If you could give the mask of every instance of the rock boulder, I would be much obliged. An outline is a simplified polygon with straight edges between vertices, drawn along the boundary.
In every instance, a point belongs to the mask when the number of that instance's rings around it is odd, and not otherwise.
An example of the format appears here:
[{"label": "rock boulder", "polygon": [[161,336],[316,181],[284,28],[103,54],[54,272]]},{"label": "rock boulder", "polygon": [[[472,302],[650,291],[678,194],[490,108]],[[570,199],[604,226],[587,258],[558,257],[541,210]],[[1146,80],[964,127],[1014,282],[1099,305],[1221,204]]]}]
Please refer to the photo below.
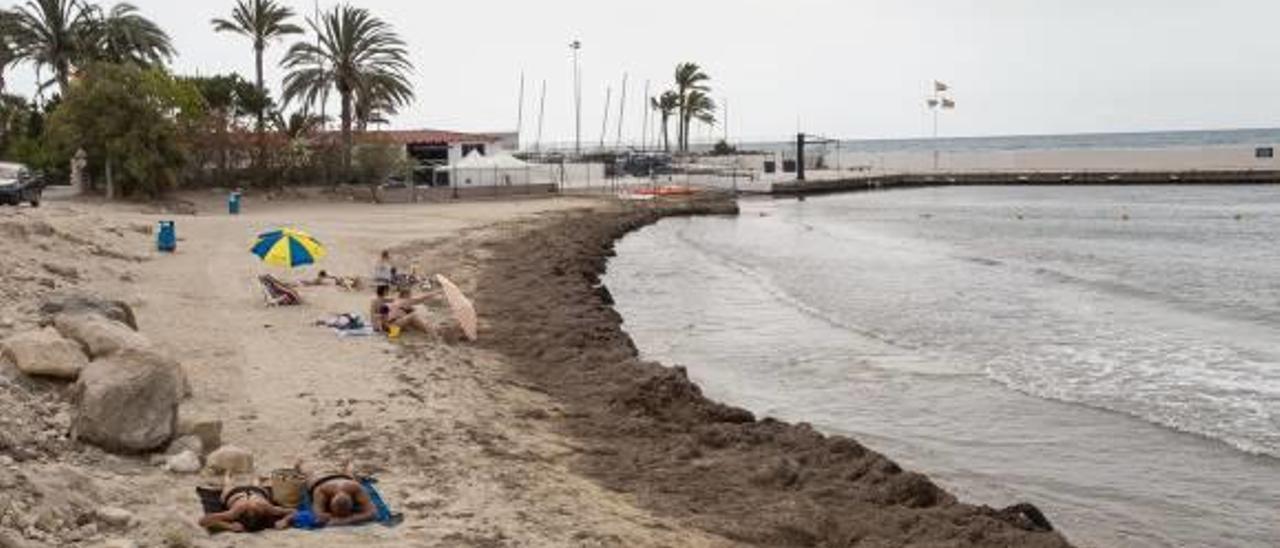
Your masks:
[{"label": "rock boulder", "polygon": [[91,443],[109,451],[128,454],[143,453],[163,448],[172,438],[177,426],[178,409],[183,382],[181,368],[173,361],[146,350],[126,349],[92,363],[81,372],[76,391],[76,408],[72,423],[72,431],[77,439]]},{"label": "rock boulder", "polygon": [[200,439],[203,450],[202,455],[206,455],[210,452],[222,446],[222,435],[223,425],[221,420],[195,417],[179,417],[177,436],[194,436]]},{"label": "rock boulder", "polygon": [[74,381],[89,361],[79,345],[62,337],[59,332],[51,328],[14,335],[0,343],[0,354],[26,375]]},{"label": "rock boulder", "polygon": [[48,297],[40,308],[40,313],[46,318],[50,319],[62,314],[96,314],[123,324],[136,331],[138,328],[134,312],[129,305],[121,301],[105,299],[92,295],[80,293],[64,293]]},{"label": "rock boulder", "polygon": [[177,474],[193,474],[197,473],[203,468],[199,457],[193,452],[188,450],[168,457],[165,462],[164,467],[167,471]]},{"label": "rock boulder", "polygon": [[244,449],[228,445],[220,448],[209,455],[206,460],[207,466],[213,471],[217,473],[246,474],[254,471],[254,461],[252,453]]},{"label": "rock boulder", "polygon": [[128,349],[148,349],[151,345],[149,340],[124,324],[97,314],[85,313],[65,313],[54,317],[54,327],[65,337],[79,343],[87,354],[94,360]]}]

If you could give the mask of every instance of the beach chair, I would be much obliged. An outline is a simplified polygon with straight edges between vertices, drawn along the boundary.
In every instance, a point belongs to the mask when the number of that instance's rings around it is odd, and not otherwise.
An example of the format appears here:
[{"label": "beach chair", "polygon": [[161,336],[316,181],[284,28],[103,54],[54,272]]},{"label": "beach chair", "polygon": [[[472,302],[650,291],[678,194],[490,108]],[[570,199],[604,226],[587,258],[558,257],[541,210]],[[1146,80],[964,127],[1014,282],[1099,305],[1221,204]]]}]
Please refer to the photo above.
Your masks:
[{"label": "beach chair", "polygon": [[302,300],[300,294],[295,290],[288,286],[278,279],[270,275],[261,275],[258,279],[263,292],[264,300],[268,306],[296,306],[301,304]]}]

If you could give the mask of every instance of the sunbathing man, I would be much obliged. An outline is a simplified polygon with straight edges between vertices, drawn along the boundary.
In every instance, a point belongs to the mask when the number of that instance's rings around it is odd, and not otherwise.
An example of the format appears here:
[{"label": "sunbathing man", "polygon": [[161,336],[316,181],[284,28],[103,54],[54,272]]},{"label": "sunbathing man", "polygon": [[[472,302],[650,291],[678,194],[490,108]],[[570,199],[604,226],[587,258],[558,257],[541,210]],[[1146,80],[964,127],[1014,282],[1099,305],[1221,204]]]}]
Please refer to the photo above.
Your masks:
[{"label": "sunbathing man", "polygon": [[198,524],[213,533],[222,532],[249,533],[258,532],[270,528],[285,529],[290,526],[294,511],[276,505],[272,502],[268,492],[257,484],[246,486],[233,486],[230,474],[225,474],[223,480],[223,488],[221,500],[224,511],[206,514]]},{"label": "sunbathing man", "polygon": [[298,471],[306,473],[308,478],[307,485],[312,503],[312,511],[317,525],[336,526],[358,525],[376,520],[377,508],[372,499],[357,479],[351,461],[344,463],[343,472],[320,476],[303,472],[303,464],[300,460],[295,467]]}]

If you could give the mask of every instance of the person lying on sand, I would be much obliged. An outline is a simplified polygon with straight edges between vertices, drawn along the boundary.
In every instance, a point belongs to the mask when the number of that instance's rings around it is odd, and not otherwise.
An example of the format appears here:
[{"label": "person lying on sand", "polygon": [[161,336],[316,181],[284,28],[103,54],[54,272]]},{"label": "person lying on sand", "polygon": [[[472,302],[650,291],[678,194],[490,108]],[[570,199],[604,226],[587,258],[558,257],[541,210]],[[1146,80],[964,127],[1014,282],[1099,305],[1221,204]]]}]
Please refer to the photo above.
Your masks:
[{"label": "person lying on sand", "polygon": [[253,485],[241,486],[234,486],[230,474],[225,474],[223,479],[222,506],[225,510],[221,512],[206,514],[198,524],[213,533],[220,532],[249,533],[262,531],[270,528],[285,529],[290,526],[294,511],[274,505],[268,492],[255,481]]},{"label": "person lying on sand", "polygon": [[304,280],[298,283],[304,286],[311,287],[317,287],[331,285],[350,291],[358,290],[361,284],[359,278],[330,275],[327,271],[321,270],[315,279],[311,280]]},{"label": "person lying on sand", "polygon": [[294,467],[307,476],[307,488],[310,494],[314,518],[317,525],[330,526],[347,526],[363,524],[374,521],[377,516],[377,508],[369,494],[362,486],[355,475],[353,463],[347,460],[340,473],[319,475],[305,471],[303,462],[299,461]]}]

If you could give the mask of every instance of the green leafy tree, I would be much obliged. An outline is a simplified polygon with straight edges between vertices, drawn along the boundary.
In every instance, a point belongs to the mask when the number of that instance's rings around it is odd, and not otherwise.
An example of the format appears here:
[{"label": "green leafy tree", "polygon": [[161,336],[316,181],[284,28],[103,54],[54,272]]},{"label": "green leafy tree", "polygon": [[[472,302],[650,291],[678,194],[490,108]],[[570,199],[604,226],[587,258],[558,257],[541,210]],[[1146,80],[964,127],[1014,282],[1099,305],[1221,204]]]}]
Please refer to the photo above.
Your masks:
[{"label": "green leafy tree", "polygon": [[380,185],[393,175],[404,173],[407,160],[404,151],[404,147],[396,144],[372,141],[363,143],[357,146],[355,152],[355,166],[357,170],[357,177],[360,182],[374,186]]},{"label": "green leafy tree", "polygon": [[3,153],[4,160],[25,164],[33,168],[46,171],[57,171],[57,167],[42,141],[46,115],[32,103],[20,96],[3,93],[0,97],[0,149]]},{"label": "green leafy tree", "polygon": [[274,105],[274,101],[257,86],[245,80],[238,74],[229,74],[204,77],[181,77],[182,81],[192,84],[201,94],[209,111],[223,113],[226,117],[229,125],[243,118],[256,117],[259,110],[270,110]]},{"label": "green leafy tree", "polygon": [[15,40],[17,29],[17,16],[14,11],[7,9],[0,9],[0,93],[4,92],[7,86],[5,76],[9,68],[16,64],[20,61],[18,46]]},{"label": "green leafy tree", "polygon": [[674,91],[667,91],[658,97],[650,98],[650,107],[659,112],[661,119],[661,126],[664,150],[669,153],[671,149],[669,139],[669,124],[670,118],[678,111],[680,104],[680,97],[678,93]]},{"label": "green leafy tree", "polygon": [[299,100],[310,106],[325,100],[333,90],[341,99],[342,168],[346,177],[351,175],[353,143],[352,131],[356,118],[356,98],[363,92],[368,95],[373,88],[381,89],[378,95],[390,100],[390,106],[400,106],[412,100],[413,92],[406,75],[413,69],[404,42],[389,24],[373,16],[368,10],[341,4],[321,17],[319,21],[307,20],[318,37],[318,42],[304,41],[294,44],[287,53],[282,65],[290,72],[285,76],[283,97],[286,103]]},{"label": "green leafy tree", "polygon": [[204,101],[194,84],[179,80],[158,69],[148,69],[130,64],[95,63],[86,67],[80,80],[71,84],[60,105],[49,119],[47,133],[50,144],[64,159],[69,159],[75,150],[84,149],[89,156],[91,169],[105,177],[108,198],[142,193],[157,196],[177,186],[181,172],[188,159],[188,135],[204,114]]},{"label": "green leafy tree", "polygon": [[[228,74],[205,77],[184,77],[180,79],[194,86],[203,98],[206,106],[206,112],[191,137],[194,145],[193,156],[200,166],[216,165],[217,182],[227,183],[232,174],[231,166],[233,158],[244,158],[252,155],[246,121],[255,119],[259,110],[271,108],[272,100],[263,95],[258,87],[237,74]],[[207,170],[199,175],[211,175]],[[257,154],[262,155],[261,145]]]},{"label": "green leafy tree", "polygon": [[695,63],[682,63],[676,66],[675,77],[676,92],[679,98],[678,141],[678,147],[680,151],[687,152],[689,145],[689,136],[688,131],[691,120],[697,117],[696,110],[697,105],[690,96],[696,92],[704,95],[710,91],[709,83],[711,78]]},{"label": "green leafy tree", "polygon": [[[252,40],[255,55],[256,85],[263,96],[267,95],[264,79],[264,53],[269,43],[288,35],[303,33],[303,29],[288,22],[295,15],[293,10],[272,0],[239,0],[233,10],[231,19],[214,19],[212,23],[216,32],[230,32],[242,35]],[[259,131],[265,127],[267,107],[263,105],[256,113]]]}]

